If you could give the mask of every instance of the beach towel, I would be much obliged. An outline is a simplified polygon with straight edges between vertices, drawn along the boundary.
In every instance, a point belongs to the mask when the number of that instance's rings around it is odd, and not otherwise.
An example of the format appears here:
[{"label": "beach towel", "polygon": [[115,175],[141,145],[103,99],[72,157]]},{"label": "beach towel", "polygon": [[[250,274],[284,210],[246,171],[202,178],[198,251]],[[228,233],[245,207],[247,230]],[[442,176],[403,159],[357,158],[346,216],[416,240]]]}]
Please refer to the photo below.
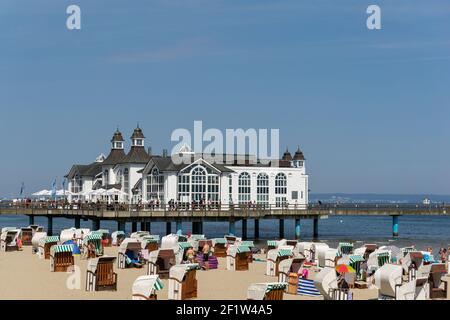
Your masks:
[{"label": "beach towel", "polygon": [[321,295],[319,291],[316,288],[313,280],[311,280],[299,278],[298,288],[297,293],[299,295],[315,297],[320,297]]}]

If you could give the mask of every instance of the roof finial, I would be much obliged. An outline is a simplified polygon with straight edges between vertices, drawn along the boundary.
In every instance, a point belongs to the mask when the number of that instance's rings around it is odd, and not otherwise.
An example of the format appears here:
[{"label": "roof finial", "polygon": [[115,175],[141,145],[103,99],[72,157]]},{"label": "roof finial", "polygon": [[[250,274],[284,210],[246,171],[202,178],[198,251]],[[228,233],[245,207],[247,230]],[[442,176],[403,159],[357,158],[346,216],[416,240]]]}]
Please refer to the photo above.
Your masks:
[{"label": "roof finial", "polygon": [[140,129],[139,124],[139,122],[137,122],[137,128]]}]

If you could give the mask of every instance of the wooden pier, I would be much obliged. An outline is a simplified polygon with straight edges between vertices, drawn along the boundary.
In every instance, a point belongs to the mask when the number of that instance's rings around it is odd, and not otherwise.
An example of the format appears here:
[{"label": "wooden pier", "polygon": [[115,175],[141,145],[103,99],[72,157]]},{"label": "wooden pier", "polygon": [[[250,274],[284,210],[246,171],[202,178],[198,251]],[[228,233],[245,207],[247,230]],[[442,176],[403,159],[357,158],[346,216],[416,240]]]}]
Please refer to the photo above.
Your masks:
[{"label": "wooden pier", "polygon": [[66,218],[74,220],[74,227],[79,228],[81,220],[92,220],[92,229],[100,229],[102,220],[117,221],[117,230],[125,230],[125,223],[131,223],[133,233],[137,230],[140,222],[140,229],[150,231],[152,222],[166,222],[167,233],[171,232],[171,223],[175,222],[177,231],[181,231],[182,222],[192,222],[192,233],[203,233],[203,222],[220,221],[229,223],[228,234],[236,234],[236,222],[242,222],[242,237],[247,239],[247,220],[254,220],[254,239],[260,238],[259,221],[263,219],[279,219],[279,237],[284,238],[284,220],[295,220],[295,235],[298,240],[301,236],[300,223],[301,219],[313,219],[313,238],[319,238],[319,220],[334,216],[364,215],[369,216],[392,216],[393,221],[392,228],[393,236],[398,236],[399,217],[405,215],[431,215],[444,216],[449,215],[450,206],[444,204],[440,205],[400,204],[337,204],[311,205],[306,208],[300,208],[296,205],[287,205],[281,208],[274,205],[259,206],[247,205],[241,206],[217,205],[183,209],[165,205],[156,207],[140,206],[115,206],[83,205],[79,207],[72,205],[54,207],[50,205],[32,204],[25,205],[5,205],[0,208],[0,215],[24,215],[29,217],[30,224],[34,224],[34,217],[48,217],[47,232],[52,235],[53,225],[53,218]]}]

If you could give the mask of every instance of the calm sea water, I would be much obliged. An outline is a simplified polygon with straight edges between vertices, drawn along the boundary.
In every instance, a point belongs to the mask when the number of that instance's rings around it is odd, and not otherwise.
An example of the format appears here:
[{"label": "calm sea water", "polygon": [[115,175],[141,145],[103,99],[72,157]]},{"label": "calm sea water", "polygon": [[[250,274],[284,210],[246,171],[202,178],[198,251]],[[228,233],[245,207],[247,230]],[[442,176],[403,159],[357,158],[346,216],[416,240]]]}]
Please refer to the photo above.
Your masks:
[{"label": "calm sea water", "polygon": [[[325,242],[334,247],[341,241],[347,241],[354,242],[356,247],[368,242],[383,245],[391,244],[400,247],[415,245],[420,251],[432,246],[436,253],[440,247],[450,247],[450,217],[438,216],[402,216],[399,220],[399,237],[394,239],[392,235],[392,217],[376,216],[331,216],[327,219],[319,220],[319,240]],[[279,225],[278,220],[260,220],[260,236],[261,240],[256,243],[260,245],[265,244],[265,239],[278,239]],[[204,234],[210,238],[221,237],[228,233],[228,222],[208,222],[204,224]],[[0,227],[20,227],[28,225],[28,216],[0,216]],[[73,220],[62,218],[54,218],[53,222],[54,234],[58,234],[63,229],[73,227]],[[301,220],[301,231],[303,240],[307,241],[312,240],[313,220]],[[294,240],[294,220],[285,220],[285,238]],[[152,234],[165,235],[165,223],[152,223]],[[101,221],[101,228],[109,229],[111,232],[117,230],[117,223],[113,221]],[[253,236],[253,220],[249,220],[247,224],[248,236],[251,240]],[[47,219],[43,217],[37,217],[34,222],[47,228]],[[192,223],[183,223],[183,233],[192,232]],[[81,227],[92,228],[91,221],[81,221]],[[237,221],[236,226],[237,237],[241,235],[241,223]],[[127,223],[125,232],[131,232],[131,223]],[[172,223],[172,232],[175,232],[175,223]]]}]

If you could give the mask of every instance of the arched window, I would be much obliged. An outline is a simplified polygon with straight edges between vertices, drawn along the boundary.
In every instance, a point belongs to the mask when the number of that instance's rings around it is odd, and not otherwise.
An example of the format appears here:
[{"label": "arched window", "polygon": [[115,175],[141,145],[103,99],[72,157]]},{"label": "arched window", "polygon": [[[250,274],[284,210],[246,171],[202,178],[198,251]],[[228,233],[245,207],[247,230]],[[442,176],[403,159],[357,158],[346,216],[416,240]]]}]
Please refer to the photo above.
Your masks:
[{"label": "arched window", "polygon": [[284,173],[280,173],[276,175],[275,182],[275,201],[276,207],[282,207],[286,205],[287,201],[287,179],[285,174]]},{"label": "arched window", "polygon": [[71,192],[75,194],[82,192],[82,180],[80,176],[79,175],[75,175],[71,182]]},{"label": "arched window", "polygon": [[229,176],[228,190],[229,194],[229,203],[232,204],[233,202],[233,178],[231,174]]},{"label": "arched window", "polygon": [[127,193],[127,196],[125,197],[128,201],[128,195],[130,190],[129,177],[129,169],[127,168],[125,168],[123,172],[123,188],[125,193]]},{"label": "arched window", "polygon": [[201,166],[197,166],[191,171],[192,183],[192,200],[198,202],[203,201],[201,200],[206,201],[206,170]]},{"label": "arched window", "polygon": [[269,203],[269,176],[265,173],[260,173],[257,178],[257,204],[261,205],[264,207],[268,205]]},{"label": "arched window", "polygon": [[160,203],[164,203],[164,177],[157,168],[153,168],[151,172],[147,176],[147,200],[150,201],[154,201],[159,200]]},{"label": "arched window", "polygon": [[203,201],[205,205],[209,202],[216,205],[219,201],[219,176],[214,172],[212,170],[201,165],[197,165],[188,172],[181,173],[178,177],[178,198],[180,202],[184,203],[193,201],[198,202]]},{"label": "arched window", "polygon": [[116,184],[118,184],[122,185],[122,170],[119,170],[116,176]]},{"label": "arched window", "polygon": [[251,183],[250,176],[247,172],[243,172],[239,175],[238,188],[238,196],[239,204],[247,204],[250,202],[251,198]]}]

